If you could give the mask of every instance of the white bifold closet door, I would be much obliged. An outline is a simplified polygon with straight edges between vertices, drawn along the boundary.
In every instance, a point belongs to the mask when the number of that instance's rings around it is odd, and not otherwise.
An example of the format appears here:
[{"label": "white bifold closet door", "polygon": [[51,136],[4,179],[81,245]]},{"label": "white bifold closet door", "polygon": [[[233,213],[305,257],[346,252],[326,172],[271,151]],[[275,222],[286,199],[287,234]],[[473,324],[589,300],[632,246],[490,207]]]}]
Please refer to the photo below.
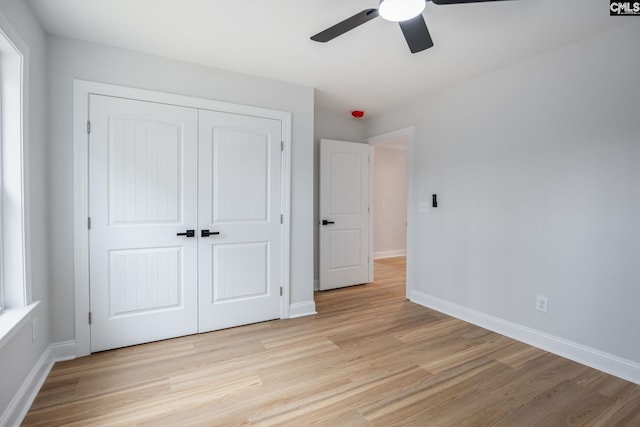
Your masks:
[{"label": "white bifold closet door", "polygon": [[281,121],[98,95],[90,95],[89,173],[91,352],[98,351],[272,319],[280,317],[281,255]]}]

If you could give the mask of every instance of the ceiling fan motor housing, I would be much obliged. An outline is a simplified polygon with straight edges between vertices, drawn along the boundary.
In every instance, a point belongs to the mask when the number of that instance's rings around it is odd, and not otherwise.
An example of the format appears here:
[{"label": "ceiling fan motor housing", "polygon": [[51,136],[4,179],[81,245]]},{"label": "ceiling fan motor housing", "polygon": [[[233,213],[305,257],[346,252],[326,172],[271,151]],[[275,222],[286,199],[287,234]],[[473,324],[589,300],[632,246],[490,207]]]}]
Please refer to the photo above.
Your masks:
[{"label": "ceiling fan motor housing", "polygon": [[380,0],[378,11],[381,17],[386,20],[396,22],[402,22],[413,18],[421,14],[425,7],[425,0]]}]

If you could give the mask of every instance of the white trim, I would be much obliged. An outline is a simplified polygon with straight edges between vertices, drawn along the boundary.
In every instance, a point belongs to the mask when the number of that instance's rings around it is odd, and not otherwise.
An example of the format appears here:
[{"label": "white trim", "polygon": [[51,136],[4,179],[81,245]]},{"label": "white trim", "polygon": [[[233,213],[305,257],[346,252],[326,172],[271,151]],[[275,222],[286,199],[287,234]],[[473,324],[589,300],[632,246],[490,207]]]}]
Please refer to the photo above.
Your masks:
[{"label": "white trim", "polygon": [[9,404],[0,417],[0,425],[5,426],[16,426],[20,425],[32,404],[50,372],[55,362],[72,359],[75,351],[75,344],[72,340],[66,342],[50,344],[45,350],[34,366],[25,380]]},{"label": "white trim", "polygon": [[90,354],[90,328],[88,324],[87,317],[90,307],[89,284],[89,236],[87,228],[88,208],[88,157],[86,124],[88,116],[90,85],[76,80],[74,84],[73,122],[74,166],[74,279],[75,334],[78,356],[85,356]]},{"label": "white trim", "polygon": [[379,259],[397,257],[406,256],[407,251],[405,250],[407,249],[398,249],[396,250],[382,251],[374,252],[373,257],[375,259]]},{"label": "white trim", "polygon": [[89,112],[89,94],[95,94],[141,100],[172,105],[274,119],[282,122],[282,135],[284,146],[282,173],[282,211],[284,218],[282,253],[282,275],[283,299],[281,305],[281,318],[290,318],[290,205],[291,173],[291,130],[292,114],[287,112],[229,103],[207,99],[86,81],[75,79],[74,84],[73,124],[74,164],[74,270],[76,347],[78,356],[90,355],[90,329],[87,318],[90,306],[89,295],[89,236],[87,228],[88,208],[88,137],[86,129]]},{"label": "white trim", "polygon": [[66,342],[52,343],[49,347],[51,348],[52,356],[54,362],[58,362],[62,361],[71,360],[76,358],[76,344],[75,340],[64,341]]},{"label": "white trim", "polygon": [[375,279],[374,274],[374,264],[375,256],[374,252],[375,242],[374,228],[375,214],[375,149],[373,145],[370,145],[369,152],[369,209],[368,232],[369,236],[368,241],[369,242],[368,255],[369,272],[368,283],[373,283]]},{"label": "white trim", "polygon": [[317,314],[315,303],[313,300],[309,301],[291,304],[290,309],[290,314],[289,318],[294,318],[313,315]]},{"label": "white trim", "polygon": [[291,294],[290,277],[290,235],[291,223],[290,219],[291,193],[291,136],[292,132],[291,127],[292,117],[291,113],[286,113],[286,120],[282,120],[282,137],[283,141],[282,164],[281,175],[282,183],[281,202],[283,218],[283,222],[281,238],[282,246],[282,265],[281,269],[282,275],[282,279],[283,295],[281,303],[281,318],[285,319],[290,317],[290,298]]},{"label": "white trim", "polygon": [[376,149],[390,150],[399,151],[407,151],[407,149],[406,145],[394,144],[389,144],[386,142],[382,142],[384,143],[376,144]]},{"label": "white trim", "polygon": [[319,283],[319,279],[314,279],[314,291],[319,291],[320,289]]},{"label": "white trim", "polygon": [[511,338],[610,374],[640,385],[640,364],[560,337],[549,334],[456,304],[413,289],[409,297],[411,301]]},{"label": "white trim", "polygon": [[[407,203],[406,256],[406,295],[409,296],[413,287],[413,259],[412,255],[413,241],[413,166],[414,126],[408,127],[381,134],[367,139],[368,143],[373,146],[402,138],[406,138],[407,159]],[[370,228],[373,229],[373,221],[370,221]]]}]

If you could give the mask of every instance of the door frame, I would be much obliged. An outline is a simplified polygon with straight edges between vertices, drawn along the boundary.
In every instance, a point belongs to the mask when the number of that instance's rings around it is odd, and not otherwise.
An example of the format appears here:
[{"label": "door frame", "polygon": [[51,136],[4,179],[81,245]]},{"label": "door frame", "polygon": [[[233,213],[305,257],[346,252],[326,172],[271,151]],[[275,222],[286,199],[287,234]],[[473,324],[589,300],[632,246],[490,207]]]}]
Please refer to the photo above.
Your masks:
[{"label": "door frame", "polygon": [[74,199],[73,203],[74,221],[74,295],[75,321],[75,357],[90,355],[90,328],[88,316],[90,311],[89,256],[89,232],[88,228],[89,208],[89,181],[88,142],[89,98],[90,94],[118,97],[158,103],[280,120],[282,124],[282,173],[281,184],[282,194],[281,211],[283,215],[282,240],[282,280],[283,294],[281,302],[281,318],[290,318],[290,215],[291,181],[291,113],[200,98],[75,79],[73,85],[73,184]]},{"label": "door frame", "polygon": [[[414,131],[414,127],[410,126],[378,135],[365,139],[370,146],[371,157],[370,174],[370,204],[373,200],[374,190],[374,160],[375,146],[387,142],[401,138],[406,138],[407,168],[407,206],[406,210],[407,214],[406,241],[406,297],[409,298],[410,290],[413,289],[412,259],[413,213],[413,187],[412,183],[413,159]],[[373,260],[374,248],[373,240],[374,236],[374,209],[372,208],[369,213],[369,258],[371,259],[369,275],[370,282],[374,280],[374,264]]]}]

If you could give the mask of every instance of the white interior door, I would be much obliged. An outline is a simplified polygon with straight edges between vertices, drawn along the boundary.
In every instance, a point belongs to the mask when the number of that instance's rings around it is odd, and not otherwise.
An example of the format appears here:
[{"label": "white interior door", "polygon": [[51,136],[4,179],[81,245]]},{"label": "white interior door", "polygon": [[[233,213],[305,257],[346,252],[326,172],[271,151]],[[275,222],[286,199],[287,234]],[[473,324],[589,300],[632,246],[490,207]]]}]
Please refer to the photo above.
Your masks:
[{"label": "white interior door", "polygon": [[91,352],[163,339],[197,332],[197,238],[176,235],[197,227],[197,202],[195,189],[197,185],[197,110],[187,108],[105,96],[90,95],[89,165],[90,264]]},{"label": "white interior door", "polygon": [[367,283],[369,276],[368,266],[369,262],[369,145],[343,141],[321,140],[320,177],[320,289],[325,290],[358,284]]},{"label": "white interior door", "polygon": [[[279,318],[281,314],[282,257],[281,252],[282,239],[281,210],[282,182],[281,121],[235,114],[201,110],[199,118],[199,289],[199,328],[201,332]],[[203,237],[203,229],[213,234]]]}]

